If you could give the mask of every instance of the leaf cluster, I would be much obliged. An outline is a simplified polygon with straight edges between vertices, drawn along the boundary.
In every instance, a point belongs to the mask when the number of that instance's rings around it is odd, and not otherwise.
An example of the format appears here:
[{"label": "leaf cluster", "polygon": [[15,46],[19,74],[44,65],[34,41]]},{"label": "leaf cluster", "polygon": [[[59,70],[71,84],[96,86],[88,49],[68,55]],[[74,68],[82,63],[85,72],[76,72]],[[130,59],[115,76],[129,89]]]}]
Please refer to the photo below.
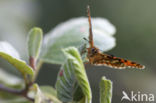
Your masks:
[{"label": "leaf cluster", "polygon": [[[0,102],[5,103],[10,103],[10,101],[13,103],[32,103],[30,102],[39,103],[92,103],[92,94],[91,89],[88,78],[86,72],[84,64],[86,57],[86,50],[88,42],[82,39],[88,37],[88,27],[87,18],[82,17],[78,18],[72,19],[57,26],[50,33],[43,37],[43,33],[41,29],[37,27],[32,28],[28,34],[27,47],[29,57],[28,59],[28,63],[21,59],[19,54],[9,43],[1,41],[0,44],[0,58],[4,59],[18,70],[21,74],[22,78],[17,77],[6,72],[2,69],[0,69],[0,85]],[[108,20],[100,18],[94,18],[93,21],[95,44],[98,47],[102,50],[105,51],[112,49],[115,45],[115,39],[112,35],[115,33],[115,29],[113,25],[108,22]],[[43,63],[61,64],[61,67],[57,77],[55,88],[51,86],[39,86],[35,81],[39,71]],[[112,93],[112,82],[104,77],[101,78],[100,85],[100,103],[111,103]],[[13,81],[8,83],[8,80]]]}]

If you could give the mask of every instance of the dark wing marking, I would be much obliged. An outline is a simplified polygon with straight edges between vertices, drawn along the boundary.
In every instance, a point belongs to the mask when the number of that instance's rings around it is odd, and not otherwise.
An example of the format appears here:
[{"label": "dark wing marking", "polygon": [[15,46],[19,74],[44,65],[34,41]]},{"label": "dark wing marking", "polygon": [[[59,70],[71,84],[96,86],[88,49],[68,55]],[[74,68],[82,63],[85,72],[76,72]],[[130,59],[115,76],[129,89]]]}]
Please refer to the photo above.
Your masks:
[{"label": "dark wing marking", "polygon": [[102,58],[96,59],[96,62],[95,60],[93,64],[98,65],[103,65],[108,66],[113,68],[117,68],[120,69],[128,67],[132,68],[136,68],[143,69],[146,67],[142,65],[135,62],[129,61],[131,60],[126,60],[121,58],[110,55],[99,53],[98,55],[102,56],[100,57]]}]

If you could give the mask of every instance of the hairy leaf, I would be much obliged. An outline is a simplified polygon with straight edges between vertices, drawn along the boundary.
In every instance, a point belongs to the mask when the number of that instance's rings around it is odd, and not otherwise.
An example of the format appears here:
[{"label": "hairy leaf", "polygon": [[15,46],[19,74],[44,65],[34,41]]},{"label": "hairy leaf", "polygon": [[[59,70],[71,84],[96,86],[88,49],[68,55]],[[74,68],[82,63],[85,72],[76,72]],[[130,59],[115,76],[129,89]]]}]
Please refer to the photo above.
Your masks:
[{"label": "hairy leaf", "polygon": [[[87,40],[89,35],[88,30],[89,32],[88,26],[88,22],[87,18],[82,17],[78,18],[72,19],[60,24],[57,26],[49,33],[44,37],[44,42],[42,51],[42,55],[41,57],[44,62],[59,64],[61,64],[65,62],[64,56],[61,50],[61,49],[66,48],[70,46],[79,47],[85,43],[89,44],[88,43],[88,41],[86,41],[82,38],[87,38]],[[113,36],[113,35],[115,32],[116,31],[114,26],[107,20],[102,18],[94,18],[92,19],[93,29],[93,33],[95,45],[101,50],[103,51],[107,51],[111,49],[115,46],[115,39]]]},{"label": "hairy leaf", "polygon": [[25,78],[26,75],[30,75],[32,77],[34,74],[34,72],[31,67],[30,67],[26,64],[27,63],[20,59],[18,52],[8,43],[6,42],[0,42],[0,57],[4,59],[14,66]]},{"label": "hairy leaf", "polygon": [[45,90],[47,90],[47,89],[51,91],[53,91],[55,90],[49,87],[45,87],[41,88],[44,90],[42,92],[41,90],[37,84],[34,84],[33,86],[36,93],[35,94],[35,102],[33,103],[61,103],[55,96],[54,94],[54,96]]},{"label": "hairy leaf", "polygon": [[62,103],[62,102],[58,100],[56,91],[53,87],[49,86],[40,86],[41,91],[43,92],[46,97],[50,98],[53,102],[54,103]]},{"label": "hairy leaf", "polygon": [[0,83],[9,87],[18,88],[19,88],[23,87],[23,83],[24,84],[22,79],[19,78],[6,72],[2,69],[0,67]]},{"label": "hairy leaf", "polygon": [[88,103],[92,102],[91,101],[92,95],[90,87],[86,73],[85,69],[84,68],[83,63],[81,59],[80,55],[77,49],[73,47],[70,47],[64,50],[67,59],[65,63],[61,68],[60,73],[59,71],[58,78],[56,84],[56,86],[58,98],[64,102],[76,101],[80,101],[84,96],[87,102]]},{"label": "hairy leaf", "polygon": [[104,77],[103,76],[100,82],[100,103],[111,103],[112,97],[112,82]]},{"label": "hairy leaf", "polygon": [[28,52],[30,57],[33,57],[37,59],[40,51],[40,49],[42,42],[42,38],[43,34],[42,29],[35,27],[31,29],[29,33],[28,40]]}]

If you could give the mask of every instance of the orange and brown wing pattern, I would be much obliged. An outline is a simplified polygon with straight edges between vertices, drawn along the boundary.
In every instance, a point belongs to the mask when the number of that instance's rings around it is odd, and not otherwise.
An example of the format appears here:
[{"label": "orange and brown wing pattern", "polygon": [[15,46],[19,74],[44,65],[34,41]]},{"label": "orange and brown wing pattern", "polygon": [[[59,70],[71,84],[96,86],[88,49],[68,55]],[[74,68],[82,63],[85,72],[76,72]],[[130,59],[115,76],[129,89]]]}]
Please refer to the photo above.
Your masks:
[{"label": "orange and brown wing pattern", "polygon": [[110,55],[99,53],[94,58],[93,64],[98,65],[103,65],[114,68],[121,69],[129,67],[132,68],[144,69],[146,67],[142,65],[132,61],[117,57]]},{"label": "orange and brown wing pattern", "polygon": [[88,52],[87,56],[89,60],[90,65],[91,64],[98,65],[103,65],[108,66],[113,68],[117,68],[120,69],[128,67],[135,68],[143,69],[146,67],[142,65],[135,62],[129,61],[131,60],[126,60],[121,58],[106,54],[101,53],[98,48],[94,46],[93,36],[92,29],[91,18],[90,14],[90,10],[89,5],[87,8],[88,14],[89,30],[89,42],[90,46],[89,44]]}]

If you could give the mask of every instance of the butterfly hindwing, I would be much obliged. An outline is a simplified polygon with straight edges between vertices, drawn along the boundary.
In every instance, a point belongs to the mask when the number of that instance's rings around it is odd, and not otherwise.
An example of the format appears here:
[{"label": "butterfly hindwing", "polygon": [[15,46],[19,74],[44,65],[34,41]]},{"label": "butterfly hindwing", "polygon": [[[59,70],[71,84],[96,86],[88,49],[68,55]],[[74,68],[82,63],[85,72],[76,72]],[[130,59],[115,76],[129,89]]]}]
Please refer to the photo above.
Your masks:
[{"label": "butterfly hindwing", "polygon": [[98,53],[96,56],[100,59],[96,59],[93,63],[93,64],[98,65],[103,65],[108,66],[114,68],[119,68],[120,69],[128,67],[134,68],[138,68],[142,69],[145,67],[135,62],[133,62],[129,60],[124,59],[110,55],[105,54],[101,53]]}]

